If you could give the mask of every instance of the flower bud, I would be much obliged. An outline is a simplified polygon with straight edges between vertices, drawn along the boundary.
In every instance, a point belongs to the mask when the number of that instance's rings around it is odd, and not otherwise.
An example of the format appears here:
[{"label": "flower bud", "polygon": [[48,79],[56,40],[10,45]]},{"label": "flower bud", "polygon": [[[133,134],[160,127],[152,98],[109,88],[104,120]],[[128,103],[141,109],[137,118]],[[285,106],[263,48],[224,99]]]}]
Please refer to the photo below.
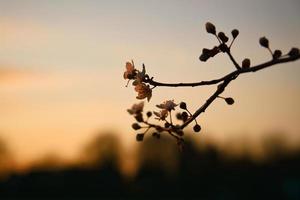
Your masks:
[{"label": "flower bud", "polygon": [[260,45],[266,48],[269,48],[269,42],[267,38],[265,37],[261,37],[259,41]]},{"label": "flower bud", "polygon": [[141,134],[137,134],[136,137],[136,141],[143,141],[144,137],[144,133],[139,133]]},{"label": "flower bud", "polygon": [[178,120],[182,120],[182,116],[181,113],[177,113],[176,116],[176,117]]},{"label": "flower bud", "polygon": [[[210,50],[210,55],[209,53],[210,57],[213,57],[219,53],[220,51],[219,47],[216,46],[214,47]],[[221,45],[220,44],[220,46],[221,46]],[[225,46],[226,46],[226,45],[225,44]]]},{"label": "flower bud", "polygon": [[202,50],[202,54],[208,54],[209,55],[211,51],[210,49],[204,48]]},{"label": "flower bud", "polygon": [[137,122],[143,122],[144,121],[143,117],[144,116],[140,113],[136,115],[135,118]]},{"label": "flower bud", "polygon": [[219,32],[218,35],[219,39],[220,38],[223,43],[224,43],[228,42],[228,38],[225,34],[224,32]]},{"label": "flower bud", "polygon": [[205,26],[206,26],[206,31],[211,34],[215,34],[214,35],[216,34],[216,29],[214,25],[212,23],[208,22],[207,22]]},{"label": "flower bud", "polygon": [[221,44],[220,44],[218,48],[219,48],[219,51],[220,49],[223,53],[227,51],[228,49],[227,45],[223,43]]},{"label": "flower bud", "polygon": [[148,118],[152,116],[152,112],[150,111],[149,110],[146,114]]},{"label": "flower bud", "polygon": [[299,54],[299,49],[297,48],[293,48],[289,51],[288,55],[292,57],[294,56],[298,56]]},{"label": "flower bud", "polygon": [[200,61],[205,62],[211,57],[207,54],[201,54],[199,58]]},{"label": "flower bud", "polygon": [[231,35],[232,33],[232,37],[235,39],[239,34],[239,31],[237,29],[233,29],[235,30],[232,30]]},{"label": "flower bud", "polygon": [[185,102],[181,102],[180,104],[180,108],[186,110],[187,108],[186,103]]},{"label": "flower bud", "polygon": [[245,69],[249,68],[250,66],[250,59],[246,58],[242,61],[242,68]]},{"label": "flower bud", "polygon": [[186,121],[188,118],[188,113],[186,112],[182,112],[181,116],[183,121]]},{"label": "flower bud", "polygon": [[203,48],[202,51],[202,53],[199,58],[201,62],[202,61],[204,62],[207,61],[210,57],[210,52],[212,51],[206,48]]},{"label": "flower bud", "polygon": [[234,103],[234,99],[230,97],[229,98],[225,98],[226,103],[229,105],[235,104]]},{"label": "flower bud", "polygon": [[280,50],[275,50],[273,54],[273,59],[277,59],[281,57],[282,53]]},{"label": "flower bud", "polygon": [[132,127],[134,130],[138,130],[142,127],[137,123],[133,123],[132,126]]},{"label": "flower bud", "polygon": [[193,128],[194,131],[196,132],[200,132],[201,128],[202,127],[198,124],[196,124]]}]

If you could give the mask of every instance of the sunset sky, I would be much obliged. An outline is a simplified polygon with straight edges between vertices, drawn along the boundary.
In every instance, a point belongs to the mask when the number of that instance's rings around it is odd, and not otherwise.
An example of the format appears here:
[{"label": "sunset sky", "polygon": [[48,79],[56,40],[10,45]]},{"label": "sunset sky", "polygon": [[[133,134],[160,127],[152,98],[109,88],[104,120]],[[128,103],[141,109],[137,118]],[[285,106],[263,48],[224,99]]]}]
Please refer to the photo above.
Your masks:
[{"label": "sunset sky", "polygon": [[[271,48],[280,49],[285,53],[292,47],[300,47],[300,2],[296,0],[209,1],[194,0],[184,1],[180,0],[148,1],[131,0],[127,1],[118,0],[102,1],[53,0],[0,1],[0,137],[5,139],[19,162],[26,162],[51,153],[67,158],[74,158],[85,143],[98,133],[113,129],[119,136],[126,147],[135,143],[135,133],[130,127],[133,120],[125,110],[137,101],[133,87],[125,88],[126,82],[123,78],[125,62],[133,59],[138,67],[145,63],[147,72],[156,80],[164,82],[186,82],[207,80],[220,77],[235,69],[225,55],[219,55],[205,63],[198,61],[202,48],[210,48],[217,44],[216,39],[205,32],[204,25],[207,21],[213,22],[218,29],[229,33],[234,27],[241,31],[231,51],[239,63],[247,56],[253,65],[269,60],[270,56],[267,50],[260,47],[258,41],[260,37],[265,36],[269,39]],[[236,102],[233,106],[228,106],[221,100],[217,100],[199,120],[204,133],[197,136],[199,140],[206,138],[205,134],[220,142],[236,137],[260,140],[265,132],[280,131],[291,141],[300,145],[300,61],[273,67],[253,74],[242,75],[227,88],[223,96],[232,96]],[[205,88],[176,89],[172,88],[156,88],[153,92],[153,98],[145,107],[154,111],[156,104],[172,98],[175,102],[186,101],[192,112],[214,91],[215,86]]]}]

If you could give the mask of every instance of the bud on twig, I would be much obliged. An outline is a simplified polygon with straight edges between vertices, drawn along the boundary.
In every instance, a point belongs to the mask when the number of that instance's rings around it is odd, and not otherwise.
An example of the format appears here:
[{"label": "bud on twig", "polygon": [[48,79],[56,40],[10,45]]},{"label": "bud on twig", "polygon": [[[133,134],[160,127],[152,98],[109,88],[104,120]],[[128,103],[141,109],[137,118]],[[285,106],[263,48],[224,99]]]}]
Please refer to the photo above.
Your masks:
[{"label": "bud on twig", "polygon": [[136,121],[141,122],[143,122],[144,121],[143,116],[142,114],[139,114],[135,116]]},{"label": "bud on twig", "polygon": [[152,112],[150,111],[149,110],[146,114],[148,118],[152,116]]},{"label": "bud on twig", "polygon": [[224,54],[227,50],[228,52],[228,46],[225,44],[223,43],[219,45],[219,48]]},{"label": "bud on twig", "polygon": [[200,132],[201,128],[202,127],[198,124],[196,124],[193,128],[194,131],[196,132]]},{"label": "bud on twig", "polygon": [[297,48],[293,48],[289,51],[288,55],[292,57],[294,56],[298,56],[299,54],[299,49]]},{"label": "bud on twig", "polygon": [[242,62],[242,68],[245,69],[249,68],[250,66],[250,59],[249,58],[245,58]]},{"label": "bud on twig", "polygon": [[275,50],[273,54],[273,59],[277,59],[281,57],[282,53],[280,50]]},{"label": "bud on twig", "polygon": [[265,37],[261,37],[263,38],[260,38],[259,42],[261,46],[266,47],[264,48],[269,48],[269,42],[267,38]]},{"label": "bud on twig", "polygon": [[199,58],[200,60],[201,61],[206,62],[210,57],[210,50],[205,48],[203,48],[202,51],[202,53]]},{"label": "bud on twig", "polygon": [[219,32],[218,35],[219,39],[220,38],[223,43],[225,43],[229,40],[227,36],[226,36],[224,32]]},{"label": "bud on twig", "polygon": [[206,31],[211,34],[215,35],[216,33],[216,29],[214,25],[212,23],[208,22],[206,24]]},{"label": "bud on twig", "polygon": [[182,116],[181,113],[177,113],[176,116],[176,117],[178,120],[182,120]]},{"label": "bud on twig", "polygon": [[182,112],[181,117],[184,122],[188,119],[188,113],[186,112]]},{"label": "bud on twig", "polygon": [[142,127],[137,123],[133,123],[132,126],[132,127],[134,130],[138,130]]},{"label": "bud on twig", "polygon": [[232,33],[232,37],[235,39],[239,34],[239,31],[237,29],[233,29],[235,30],[232,30],[231,35]]},{"label": "bud on twig", "polygon": [[216,45],[214,48],[210,49],[204,48],[202,49],[202,53],[199,58],[200,60],[204,62],[206,61],[211,57],[213,57],[220,52],[220,50]]},{"label": "bud on twig", "polygon": [[185,102],[181,102],[180,104],[180,108],[186,110],[187,108],[186,103]]},{"label": "bud on twig", "polygon": [[229,105],[235,104],[234,103],[234,99],[230,97],[226,98],[225,99],[226,103]]}]

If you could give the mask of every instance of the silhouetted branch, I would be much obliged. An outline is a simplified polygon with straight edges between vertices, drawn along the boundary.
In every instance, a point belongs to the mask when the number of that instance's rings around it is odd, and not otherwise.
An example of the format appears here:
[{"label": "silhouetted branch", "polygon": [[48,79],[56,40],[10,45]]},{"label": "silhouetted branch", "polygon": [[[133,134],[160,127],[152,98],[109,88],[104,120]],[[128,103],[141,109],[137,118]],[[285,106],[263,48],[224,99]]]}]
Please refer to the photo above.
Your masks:
[{"label": "silhouetted branch", "polygon": [[241,68],[234,58],[229,50],[226,52],[230,59],[233,63],[237,70],[241,69]]},{"label": "silhouetted branch", "polygon": [[235,75],[242,74],[240,73],[255,72],[265,68],[270,67],[277,64],[291,62],[300,59],[300,55],[298,55],[291,57],[287,57],[269,61],[252,67],[247,69],[238,69],[230,73],[223,77],[216,79],[206,81],[202,81],[189,83],[167,83],[159,82],[152,79],[154,78],[148,79],[147,78],[144,82],[156,87],[158,86],[163,87],[193,87],[209,85],[213,85],[221,82]]},{"label": "silhouetted branch", "polygon": [[224,81],[223,83],[219,85],[217,90],[216,91],[192,116],[185,122],[181,126],[182,129],[186,127],[188,125],[203,112],[205,112],[206,108],[221,94],[223,93],[227,85],[233,80],[237,78],[240,74],[245,73],[251,72],[255,72],[262,69],[272,66],[276,64],[289,62],[294,61],[300,58],[300,55],[292,57],[291,57],[274,60],[255,66],[251,68],[237,70],[231,73],[224,77],[223,76]]},{"label": "silhouetted branch", "polygon": [[[152,116],[152,112],[148,111],[147,114],[147,120],[144,119],[143,112],[144,103],[136,104],[130,109],[127,109],[129,113],[134,116],[137,122],[132,125],[133,129],[138,130],[142,128],[147,128],[144,132],[137,134],[136,140],[142,141],[147,132],[154,129],[153,136],[159,139],[162,132],[167,132],[176,139],[179,146],[182,147],[184,131],[182,130],[192,122],[195,121],[196,124],[193,128],[195,132],[199,132],[201,128],[196,119],[201,113],[205,112],[207,108],[211,105],[216,98],[224,99],[227,104],[231,106],[234,102],[234,99],[230,97],[225,97],[219,96],[224,92],[226,87],[241,74],[255,72],[278,64],[291,62],[300,59],[299,48],[292,48],[286,55],[282,55],[281,51],[279,50],[272,51],[269,46],[269,42],[266,37],[262,37],[259,41],[260,45],[268,50],[272,56],[272,60],[260,64],[255,66],[251,66],[250,59],[246,57],[240,66],[231,54],[230,49],[237,36],[239,35],[239,31],[235,29],[231,31],[232,40],[228,48],[227,43],[229,38],[222,32],[217,33],[214,25],[208,22],[206,25],[206,30],[209,34],[213,34],[217,38],[219,45],[210,49],[204,48],[199,58],[199,60],[205,62],[209,59],[220,53],[226,53],[236,69],[236,70],[220,78],[206,81],[186,83],[166,83],[155,81],[153,77],[150,78],[148,74],[146,74],[146,69],[144,63],[142,71],[136,70],[133,62],[126,62],[126,72],[123,74],[125,79],[133,80],[133,85],[138,93],[137,99],[145,99],[150,100],[152,96],[152,90],[158,86],[165,87],[194,87],[219,84],[215,92],[193,113],[189,111],[185,102],[181,102],[179,107],[184,111],[176,115],[177,119],[182,121],[182,124],[174,124],[172,118],[172,110],[175,110],[178,105],[172,100],[165,101],[165,102],[156,106],[160,109],[160,112],[153,112],[157,120],[164,123],[164,125],[149,123],[148,119]],[[142,122],[147,127],[141,127]],[[170,121],[167,120],[168,114]],[[150,86],[154,86],[151,89]]]},{"label": "silhouetted branch", "polygon": [[193,115],[184,122],[181,126],[182,129],[186,127],[188,125],[203,112],[205,112],[205,111],[208,107],[219,95],[223,93],[227,85],[238,76],[233,76],[229,78],[228,78],[222,83],[219,85],[217,90],[213,93],[213,95],[209,97],[206,101]]}]

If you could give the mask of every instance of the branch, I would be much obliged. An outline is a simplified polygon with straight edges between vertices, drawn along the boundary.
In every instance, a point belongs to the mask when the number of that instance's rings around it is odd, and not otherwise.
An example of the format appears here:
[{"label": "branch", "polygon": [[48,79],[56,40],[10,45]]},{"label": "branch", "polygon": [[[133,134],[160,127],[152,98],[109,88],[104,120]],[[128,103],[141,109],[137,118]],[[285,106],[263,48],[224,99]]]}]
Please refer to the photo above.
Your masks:
[{"label": "branch", "polygon": [[205,111],[210,104],[223,92],[228,84],[238,76],[234,76],[236,77],[231,77],[227,79],[221,84],[218,87],[218,88],[214,94],[206,100],[206,102],[186,121],[181,125],[181,127],[182,129],[186,127],[188,125],[195,119],[203,112],[205,112]]},{"label": "branch", "polygon": [[255,72],[263,69],[280,63],[284,63],[294,61],[300,58],[300,55],[296,55],[296,56],[278,59],[274,59],[268,62],[252,67],[247,69],[243,69],[237,70],[233,72],[222,78],[223,80],[224,78],[224,82],[218,86],[218,88],[214,94],[210,97],[207,100],[188,120],[184,122],[181,126],[182,129],[186,127],[188,125],[195,119],[196,119],[203,111],[204,113],[207,108],[219,95],[225,91],[226,86],[233,80],[237,78],[240,74],[244,73]]},{"label": "branch", "polygon": [[206,81],[204,81],[189,83],[165,83],[154,81],[153,78],[146,80],[145,79],[145,83],[149,83],[151,85],[157,87],[155,86],[170,87],[193,87],[207,85],[213,85],[218,83],[224,80],[224,76],[223,78]]},{"label": "branch", "polygon": [[[255,72],[279,64],[291,62],[300,59],[300,53],[298,48],[292,48],[287,54],[283,55],[281,51],[277,49],[273,53],[270,48],[268,39],[265,37],[260,38],[259,42],[261,46],[267,49],[271,54],[273,59],[255,66],[251,66],[250,59],[245,57],[240,66],[236,61],[229,50],[239,33],[237,29],[232,30],[231,34],[233,39],[229,47],[227,45],[228,37],[222,32],[217,33],[214,25],[208,22],[206,25],[206,29],[209,34],[213,34],[219,40],[219,46],[215,46],[211,49],[203,48],[199,59],[204,62],[221,52],[226,53],[236,69],[221,78],[205,81],[185,83],[166,83],[155,81],[146,74],[146,70],[144,64],[142,70],[136,70],[133,62],[126,62],[126,70],[124,73],[123,77],[129,81],[133,80],[132,84],[135,90],[138,94],[137,99],[145,99],[150,100],[152,96],[152,91],[156,86],[167,87],[193,87],[218,84],[216,91],[192,114],[188,109],[185,102],[180,102],[179,107],[183,110],[176,115],[177,119],[182,121],[180,124],[173,124],[172,115],[172,111],[179,105],[173,102],[175,100],[169,100],[155,106],[161,109],[160,112],[150,111],[147,112],[147,120],[144,120],[143,113],[144,101],[138,104],[134,104],[131,109],[128,109],[129,114],[133,115],[138,123],[132,124],[132,129],[137,130],[143,128],[147,128],[144,132],[137,134],[137,140],[142,141],[144,136],[150,129],[154,129],[153,136],[159,139],[162,132],[166,132],[177,140],[177,144],[182,147],[184,133],[183,129],[188,126],[191,122],[196,121],[193,130],[198,133],[201,129],[201,128],[196,119],[200,114],[205,112],[208,107],[218,98],[225,100],[227,104],[231,105],[235,102],[233,98],[220,96],[225,90],[227,86],[241,74]],[[148,120],[152,115],[152,113],[156,116],[155,119],[165,124],[163,125],[149,123]],[[139,123],[144,123],[147,127],[141,127]],[[170,121],[166,120],[169,114]]]},{"label": "branch", "polygon": [[291,62],[300,59],[300,55],[295,55],[297,56],[278,58],[280,59],[274,59],[270,61],[254,66],[250,68],[242,69],[241,68],[234,71],[230,73],[223,77],[217,79],[205,81],[196,82],[188,83],[166,83],[155,81],[154,81],[152,77],[151,79],[146,79],[144,82],[156,87],[158,86],[165,87],[192,87],[208,85],[213,85],[221,82],[235,75],[237,75],[241,73],[254,72],[277,64]]},{"label": "branch", "polygon": [[257,65],[247,69],[241,69],[240,73],[255,72],[260,70],[277,64],[286,63],[298,60],[299,58],[300,60],[300,54],[296,55],[287,57],[280,58],[278,59],[274,59],[270,61]]},{"label": "branch", "polygon": [[[205,112],[206,110],[216,98],[225,91],[225,89],[229,84],[231,81],[235,79],[241,74],[258,71],[275,65],[278,64],[290,62],[300,59],[300,54],[292,56],[284,57],[278,59],[274,59],[270,61],[261,64],[248,68],[241,68],[234,71],[221,78],[208,81],[203,81],[192,83],[162,83],[154,81],[153,78],[149,79],[146,79],[145,82],[149,83],[149,84],[154,86],[177,87],[193,87],[207,85],[211,85],[219,83],[223,81],[218,87],[216,91],[207,99],[205,103],[192,114],[179,128],[183,129],[196,119],[200,114]],[[166,131],[170,133],[170,129],[164,129],[164,131]]]},{"label": "branch", "polygon": [[230,59],[233,63],[237,70],[241,69],[241,68],[232,55],[229,48],[228,49],[226,52]]}]

